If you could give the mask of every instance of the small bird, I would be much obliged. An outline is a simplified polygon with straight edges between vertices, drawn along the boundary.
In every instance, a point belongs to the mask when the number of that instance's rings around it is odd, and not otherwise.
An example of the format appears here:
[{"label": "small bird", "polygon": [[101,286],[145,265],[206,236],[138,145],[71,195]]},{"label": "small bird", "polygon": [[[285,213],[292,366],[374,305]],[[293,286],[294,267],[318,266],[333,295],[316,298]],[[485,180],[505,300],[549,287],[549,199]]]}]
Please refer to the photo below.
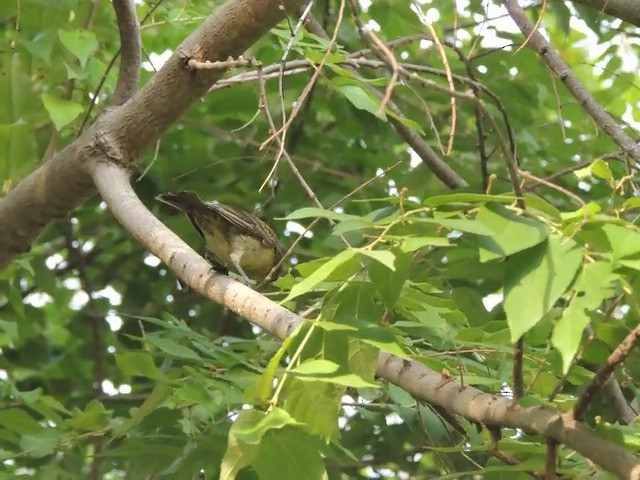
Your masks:
[{"label": "small bird", "polygon": [[[156,199],[185,213],[195,228],[205,240],[207,250],[205,258],[226,275],[228,265],[232,264],[248,283],[252,283],[247,274],[263,281],[271,270],[282,259],[283,251],[277,237],[270,227],[255,215],[220,203],[204,203],[194,191],[175,191],[158,195]],[[278,276],[279,272],[274,272],[274,277]]]}]

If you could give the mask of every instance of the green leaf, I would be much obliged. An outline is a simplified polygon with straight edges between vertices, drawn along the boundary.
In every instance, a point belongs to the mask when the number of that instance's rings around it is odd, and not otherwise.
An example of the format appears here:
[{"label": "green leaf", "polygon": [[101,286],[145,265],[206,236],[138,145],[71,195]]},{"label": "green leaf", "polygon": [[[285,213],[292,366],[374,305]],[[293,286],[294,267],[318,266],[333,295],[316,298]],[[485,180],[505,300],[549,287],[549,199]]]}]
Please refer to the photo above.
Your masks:
[{"label": "green leaf", "polygon": [[491,203],[479,209],[476,220],[490,229],[493,233],[488,237],[484,237],[479,240],[480,246],[479,250],[481,263],[498,258],[502,258],[537,245],[547,239],[548,231],[544,224],[536,220],[520,215],[500,204]]},{"label": "green leaf", "polygon": [[404,237],[400,246],[401,251],[406,252],[413,252],[427,246],[442,247],[447,247],[452,245],[449,239],[445,237],[417,236],[413,236],[411,237]]},{"label": "green leaf", "polygon": [[[376,115],[379,108],[379,102],[375,101],[362,87],[355,85],[342,85],[335,88],[344,96],[358,109],[367,111],[373,115]],[[386,116],[383,111],[378,117],[386,121]]]},{"label": "green leaf", "polygon": [[160,370],[156,367],[150,354],[140,351],[132,351],[116,355],[116,363],[123,373],[132,376],[141,376],[153,379],[161,379],[164,377]]},{"label": "green leaf", "polygon": [[28,452],[29,456],[36,458],[42,458],[53,454],[57,449],[59,443],[63,437],[59,431],[51,429],[47,429],[38,434],[28,434],[21,437],[20,444],[21,448]]},{"label": "green leaf", "polygon": [[355,257],[357,251],[353,249],[348,249],[342,251],[318,268],[312,273],[301,281],[293,286],[290,291],[288,296],[283,301],[283,303],[291,300],[310,291],[320,283],[328,278],[335,270]]},{"label": "green leaf", "polygon": [[[326,218],[341,222],[350,220],[366,222],[365,218],[354,215],[343,213],[312,207],[305,207],[296,210],[284,217],[277,219],[280,220],[298,220],[308,218]],[[375,223],[369,221],[368,224],[373,226]]]},{"label": "green leaf", "polygon": [[177,343],[170,339],[153,335],[146,335],[145,341],[154,345],[164,352],[174,357],[199,361],[203,358],[193,350]]},{"label": "green leaf", "polygon": [[403,346],[399,344],[395,336],[387,329],[381,326],[365,320],[341,318],[341,323],[322,320],[317,325],[327,331],[345,331],[351,336],[390,353],[406,358],[409,357]]},{"label": "green leaf", "polygon": [[341,398],[346,388],[329,383],[323,382],[304,381],[294,378],[287,387],[286,394],[285,409],[297,420],[305,425],[305,430],[313,434],[322,435],[327,442],[338,435],[338,418],[341,407]]},{"label": "green leaf", "polygon": [[395,256],[395,268],[390,270],[383,262],[373,262],[369,264],[368,269],[369,275],[376,290],[380,295],[385,304],[385,307],[389,310],[393,309],[407,278],[411,262],[412,256],[403,252],[398,252]]},{"label": "green leaf", "polygon": [[325,480],[327,476],[321,454],[322,446],[316,437],[305,434],[298,428],[287,427],[287,428],[268,432],[261,446],[260,451],[252,463],[259,479],[298,480],[304,479],[313,480]]},{"label": "green leaf", "polygon": [[444,195],[434,196],[426,199],[423,203],[426,206],[436,207],[441,205],[460,204],[464,205],[473,204],[482,204],[490,202],[505,203],[511,203],[515,202],[516,198],[513,194],[497,195],[489,195],[474,193],[454,193]]},{"label": "green leaf", "polygon": [[373,250],[362,248],[364,249],[358,249],[356,250],[358,254],[371,258],[383,265],[388,269],[395,272],[395,265],[394,265],[396,257],[391,251],[385,250]]},{"label": "green leaf", "polygon": [[593,176],[609,181],[613,180],[614,178],[613,174],[607,162],[601,159],[598,159],[590,165],[590,170]]},{"label": "green leaf", "polygon": [[340,365],[334,362],[322,359],[314,359],[306,361],[290,371],[300,380],[305,381],[315,381],[332,383],[348,387],[361,388],[377,388],[377,385],[366,381],[355,374],[346,372]]},{"label": "green leaf", "polygon": [[254,410],[243,410],[236,421],[231,428],[229,435],[233,435],[240,441],[244,443],[257,445],[261,442],[263,437],[266,432],[272,429],[279,429],[289,425],[300,425],[300,423],[290,416],[288,412],[280,408],[274,408],[267,413]]},{"label": "green leaf", "polygon": [[115,428],[113,433],[116,438],[123,435],[133,428],[141,423],[144,419],[158,408],[169,396],[171,392],[171,387],[167,384],[162,382],[157,384],[152,391],[146,398],[140,406],[134,410],[130,418]]},{"label": "green leaf", "polygon": [[610,243],[613,254],[615,260],[634,255],[640,252],[640,232],[630,226],[628,228],[619,225],[611,224],[605,224],[602,228]]},{"label": "green leaf", "polygon": [[563,238],[556,235],[550,235],[546,242],[528,250],[515,254],[507,260],[504,290],[505,294],[504,307],[511,334],[511,340],[514,342],[538,323],[553,307],[555,303],[565,292],[574,278],[582,262],[583,255],[580,246],[572,240]]},{"label": "green leaf", "polygon": [[603,300],[612,296],[615,291],[613,280],[618,276],[613,274],[613,267],[611,263],[600,261],[586,264],[583,268],[574,287],[574,294],[568,306],[564,311],[560,319],[554,328],[552,336],[552,343],[562,356],[563,374],[567,373],[572,360],[580,345],[584,329],[590,322],[590,313],[594,311],[602,304]]},{"label": "green leaf", "polygon": [[92,31],[86,30],[65,30],[59,29],[58,33],[60,41],[79,61],[82,68],[84,69],[88,58],[95,52],[99,45],[95,35]]},{"label": "green leaf", "polygon": [[66,423],[75,430],[80,431],[90,431],[102,429],[108,425],[109,415],[102,404],[96,400],[92,400],[85,408],[83,411],[77,410],[73,413],[73,417],[67,420]]},{"label": "green leaf", "polygon": [[82,113],[83,109],[82,105],[78,103],[56,97],[47,93],[43,93],[41,97],[44,105],[48,113],[50,118],[58,131],[68,125]]}]

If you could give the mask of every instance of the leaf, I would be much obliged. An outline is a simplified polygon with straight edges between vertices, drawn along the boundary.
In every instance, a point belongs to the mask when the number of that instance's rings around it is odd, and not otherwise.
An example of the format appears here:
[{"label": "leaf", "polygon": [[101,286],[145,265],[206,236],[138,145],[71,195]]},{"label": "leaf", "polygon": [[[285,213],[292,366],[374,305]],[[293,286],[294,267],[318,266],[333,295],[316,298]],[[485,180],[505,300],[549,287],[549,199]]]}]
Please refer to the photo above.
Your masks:
[{"label": "leaf", "polygon": [[341,398],[346,388],[325,382],[302,381],[295,378],[287,385],[286,394],[285,409],[297,420],[305,425],[305,430],[311,433],[323,436],[328,442],[338,434],[338,418],[341,406]]},{"label": "leaf", "polygon": [[609,181],[613,180],[614,178],[613,174],[607,162],[601,159],[598,159],[590,165],[590,171],[593,176]]},{"label": "leaf", "polygon": [[306,361],[290,371],[300,380],[305,381],[316,381],[332,383],[348,387],[359,388],[377,388],[376,384],[368,382],[353,373],[346,372],[340,365],[334,362],[322,359],[314,359]]},{"label": "leaf", "polygon": [[42,458],[53,454],[57,449],[59,443],[63,436],[59,431],[51,429],[47,429],[38,434],[28,434],[21,437],[20,444],[21,448],[28,452],[29,456],[36,458]]},{"label": "leaf", "polygon": [[546,242],[528,250],[517,253],[507,260],[504,288],[505,296],[504,307],[511,334],[511,340],[514,342],[538,323],[551,309],[559,298],[563,295],[575,276],[582,262],[582,250],[576,242],[554,235],[550,235]]},{"label": "leaf", "polygon": [[383,262],[373,262],[369,264],[368,271],[374,287],[381,297],[387,309],[389,310],[393,309],[407,278],[412,257],[411,255],[401,252],[396,252],[394,268],[390,270]]},{"label": "leaf", "polygon": [[263,479],[294,480],[325,480],[327,476],[321,454],[322,446],[316,437],[306,434],[299,428],[288,427],[280,430],[272,430],[267,433],[258,454],[252,462],[258,478]]},{"label": "leaf", "polygon": [[617,276],[613,274],[613,265],[608,262],[601,261],[586,264],[581,271],[574,288],[574,294],[568,306],[564,311],[560,319],[554,328],[552,336],[552,343],[562,356],[563,373],[566,374],[573,358],[579,347],[582,339],[584,328],[589,324],[590,318],[589,314],[600,306],[604,299],[611,297],[615,291],[613,281]]},{"label": "leaf", "polygon": [[174,357],[199,361],[203,358],[193,350],[185,346],[179,344],[170,339],[151,335],[145,336],[145,341],[154,345],[164,352]]},{"label": "leaf", "polygon": [[44,105],[48,113],[50,118],[58,131],[68,125],[82,113],[83,109],[82,105],[78,103],[56,97],[47,93],[43,93],[41,97]]},{"label": "leaf", "polygon": [[73,417],[67,420],[66,423],[76,431],[88,431],[98,430],[107,426],[109,418],[109,414],[105,409],[102,403],[94,399],[88,403],[83,411],[77,410],[74,412]]},{"label": "leaf", "polygon": [[613,224],[605,224],[602,228],[610,243],[614,259],[618,260],[625,257],[632,256],[640,252],[640,232],[633,228],[629,228]]},{"label": "leaf", "polygon": [[[311,207],[305,207],[296,210],[284,217],[277,219],[282,220],[298,220],[308,218],[326,218],[340,222],[349,220],[366,221],[363,217],[344,213],[339,213],[334,211]],[[376,225],[372,222],[367,222],[371,225]]]},{"label": "leaf", "polygon": [[539,221],[519,215],[502,205],[492,203],[480,208],[477,215],[476,220],[490,229],[492,234],[479,240],[480,246],[480,261],[485,262],[498,258],[503,258],[507,256],[534,246],[542,242],[547,238],[548,232],[546,226]]},{"label": "leaf", "polygon": [[445,237],[417,236],[413,236],[411,237],[404,237],[400,246],[401,251],[409,253],[420,249],[427,246],[442,247],[447,247],[452,245],[449,239]]},{"label": "leaf", "polygon": [[255,410],[243,410],[236,421],[231,428],[229,435],[233,435],[240,441],[244,443],[256,445],[260,443],[265,433],[272,429],[279,429],[289,425],[300,425],[300,422],[297,421],[284,410],[276,407],[266,413]]},{"label": "leaf", "polygon": [[443,205],[458,204],[466,205],[469,204],[482,204],[490,202],[509,203],[515,202],[516,198],[513,194],[503,195],[489,195],[474,193],[454,193],[444,195],[434,196],[426,199],[423,203],[426,206],[434,207]]},{"label": "leaf", "polygon": [[[343,85],[336,87],[336,90],[346,97],[356,108],[367,111],[373,115],[376,115],[379,108],[379,102],[375,101],[362,87],[355,85]],[[378,118],[380,118],[386,121],[386,116],[383,111]]]},{"label": "leaf", "polygon": [[396,338],[388,329],[365,320],[340,318],[341,323],[323,320],[316,325],[328,331],[346,331],[351,337],[356,338],[376,347],[404,358],[408,357],[404,347],[399,344]]},{"label": "leaf", "polygon": [[357,249],[357,253],[364,256],[371,258],[383,265],[388,269],[395,272],[395,266],[394,264],[396,256],[390,251],[386,250],[373,250],[362,248],[364,249]]},{"label": "leaf", "polygon": [[79,61],[82,68],[84,69],[88,58],[95,52],[99,45],[95,35],[92,31],[86,30],[67,30],[59,29],[58,33],[60,41]]},{"label": "leaf", "polygon": [[310,291],[320,283],[326,279],[338,268],[355,257],[356,250],[352,249],[348,249],[342,251],[318,268],[307,277],[292,287],[288,295],[282,303],[289,301]]},{"label": "leaf", "polygon": [[167,383],[158,383],[140,406],[133,411],[131,417],[121,424],[116,427],[113,432],[114,437],[120,437],[139,424],[149,415],[157,409],[169,396],[171,392],[171,389]]},{"label": "leaf", "polygon": [[411,221],[415,223],[423,223],[437,225],[453,230],[479,235],[492,235],[492,231],[483,224],[471,219],[447,218],[412,218]]},{"label": "leaf", "polygon": [[132,376],[141,376],[153,379],[162,379],[164,376],[155,365],[150,354],[140,351],[132,351],[116,355],[116,363],[123,373]]}]

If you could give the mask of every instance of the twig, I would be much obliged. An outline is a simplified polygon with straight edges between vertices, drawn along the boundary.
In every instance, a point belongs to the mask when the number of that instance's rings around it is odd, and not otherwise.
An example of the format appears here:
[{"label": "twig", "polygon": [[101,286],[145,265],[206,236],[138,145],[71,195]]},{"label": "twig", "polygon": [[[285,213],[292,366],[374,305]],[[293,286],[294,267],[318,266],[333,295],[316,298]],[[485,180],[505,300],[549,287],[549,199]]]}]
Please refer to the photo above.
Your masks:
[{"label": "twig", "polygon": [[22,9],[22,0],[17,0],[17,12],[15,24],[12,39],[10,42],[10,48],[12,51],[16,49],[18,32],[20,31],[20,25]]},{"label": "twig", "polygon": [[388,65],[391,71],[391,76],[387,85],[384,95],[376,112],[376,116],[382,116],[390,99],[398,79],[399,71],[399,66],[394,54],[390,50],[370,28],[364,26],[360,18],[358,4],[357,0],[350,0],[353,16],[360,36],[369,44],[372,52]]},{"label": "twig", "polygon": [[244,58],[242,55],[237,58],[229,57],[224,61],[199,61],[193,58],[189,59],[187,66],[194,70],[225,70],[230,68],[249,67],[257,68],[263,64],[261,62],[252,58]]},{"label": "twig", "polygon": [[[410,128],[396,118],[390,116],[389,121],[399,134],[416,153],[427,167],[448,187],[453,189],[467,187],[469,183],[443,161],[424,140],[419,133]],[[309,31],[323,38],[327,38],[327,34],[319,23],[311,16],[306,25]],[[370,93],[380,100],[384,97],[384,94],[374,87],[368,84],[362,86]],[[400,118],[404,117],[402,112],[391,100],[387,106],[387,108]],[[357,70],[353,67],[349,66],[344,68],[351,73],[358,75]]]},{"label": "twig", "polygon": [[523,369],[524,347],[524,335],[518,339],[514,345],[513,350],[514,359],[513,364],[513,399],[515,403],[524,396],[525,387],[524,389]]},{"label": "twig", "polygon": [[624,361],[631,351],[637,344],[640,340],[640,325],[637,325],[625,338],[608,357],[604,364],[600,367],[592,380],[579,398],[573,409],[573,417],[577,420],[581,422],[589,405],[602,386],[606,383],[612,373],[617,366]]},{"label": "twig", "polygon": [[567,196],[575,201],[579,205],[583,208],[586,204],[578,195],[562,187],[542,178],[540,178],[528,172],[521,170],[519,170],[520,175],[525,179],[529,179],[553,189]]},{"label": "twig", "polygon": [[516,0],[503,0],[504,5],[512,18],[525,36],[530,36],[528,46],[539,54],[545,62],[564,84],[571,94],[577,99],[579,103],[608,136],[612,138],[620,147],[626,153],[637,162],[640,162],[640,146],[629,137],[606,111],[602,108],[591,94],[575,75],[551,44],[538,32]]}]

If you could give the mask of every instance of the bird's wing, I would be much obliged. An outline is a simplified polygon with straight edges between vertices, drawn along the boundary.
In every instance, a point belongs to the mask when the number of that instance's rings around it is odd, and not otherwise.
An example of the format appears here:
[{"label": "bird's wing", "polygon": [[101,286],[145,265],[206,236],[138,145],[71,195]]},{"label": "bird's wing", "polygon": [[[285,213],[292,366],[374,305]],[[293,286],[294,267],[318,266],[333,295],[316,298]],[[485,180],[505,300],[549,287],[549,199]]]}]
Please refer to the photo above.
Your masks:
[{"label": "bird's wing", "polygon": [[207,207],[218,214],[224,219],[240,229],[245,231],[248,235],[261,239],[265,245],[274,248],[280,249],[279,241],[270,227],[255,215],[218,203],[212,203],[207,205]]}]

